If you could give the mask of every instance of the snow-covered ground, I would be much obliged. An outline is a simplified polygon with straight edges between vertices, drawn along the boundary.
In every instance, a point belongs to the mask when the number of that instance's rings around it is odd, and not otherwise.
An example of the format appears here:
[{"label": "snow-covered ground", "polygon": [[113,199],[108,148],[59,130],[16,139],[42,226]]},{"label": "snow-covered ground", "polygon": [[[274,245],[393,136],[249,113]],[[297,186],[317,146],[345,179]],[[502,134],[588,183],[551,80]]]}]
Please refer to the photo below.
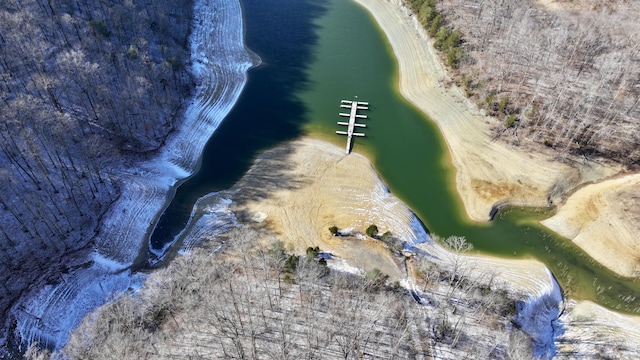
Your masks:
[{"label": "snow-covered ground", "polygon": [[[257,64],[259,60],[244,47],[242,11],[238,0],[196,0],[194,6],[194,17],[191,37],[192,71],[198,82],[196,94],[186,110],[182,125],[172,134],[156,157],[130,168],[104,169],[107,173],[124,185],[122,195],[103,219],[92,258],[87,260],[87,266],[70,272],[63,277],[63,281],[35,291],[26,302],[17,304],[12,310],[17,319],[16,335],[28,343],[39,341],[58,348],[64,345],[71,329],[75,327],[86,313],[105,302],[115,294],[136,289],[144,279],[143,275],[131,274],[129,268],[147,242],[155,221],[173,196],[176,185],[196,171],[201,154],[207,141],[234,105],[246,82],[246,74],[249,68]],[[224,211],[224,201],[216,205],[214,212]]]},{"label": "snow-covered ground", "polygon": [[[184,230],[176,236],[175,241],[180,241],[180,252],[189,252],[196,246],[203,241],[212,241],[219,238],[223,234],[231,230],[232,227],[239,225],[236,217],[229,207],[232,202],[231,200],[220,196],[216,193],[212,193],[200,198],[196,203],[194,207],[190,218]],[[170,246],[172,244],[167,244],[166,247]]]},{"label": "snow-covered ground", "polygon": [[414,238],[428,240],[421,243],[405,246],[408,250],[414,252],[420,257],[428,256],[430,260],[446,268],[458,268],[458,272],[481,284],[491,283],[500,284],[499,288],[506,289],[517,297],[526,296],[525,300],[517,301],[517,313],[513,323],[532,338],[535,357],[543,359],[552,358],[555,353],[555,340],[559,332],[558,319],[564,299],[561,288],[551,273],[542,263],[532,260],[513,260],[482,256],[476,256],[458,252],[447,249],[429,238],[425,232],[414,225],[415,233]]},{"label": "snow-covered ground", "polygon": [[560,327],[558,321],[561,311],[560,307],[564,300],[561,288],[551,273],[549,271],[547,284],[551,287],[546,289],[541,288],[542,292],[537,294],[531,294],[527,300],[517,304],[517,314],[514,321],[518,326],[532,338],[534,355],[540,359],[550,359],[555,355],[556,351],[555,340],[560,331]]},{"label": "snow-covered ground", "polygon": [[600,358],[623,359],[640,359],[640,317],[624,315],[608,310],[591,302],[569,300],[567,304],[566,310],[560,318],[559,324],[561,328],[560,333],[556,339],[556,346],[558,357],[565,359],[593,359]]}]

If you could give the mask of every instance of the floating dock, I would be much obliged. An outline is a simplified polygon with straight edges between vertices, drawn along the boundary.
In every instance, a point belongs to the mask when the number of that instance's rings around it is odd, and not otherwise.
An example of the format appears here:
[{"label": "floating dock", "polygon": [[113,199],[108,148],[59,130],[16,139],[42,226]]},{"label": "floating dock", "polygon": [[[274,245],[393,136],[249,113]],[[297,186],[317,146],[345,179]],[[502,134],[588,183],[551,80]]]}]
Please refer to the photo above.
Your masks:
[{"label": "floating dock", "polygon": [[365,128],[366,124],[356,123],[356,118],[365,119],[368,117],[365,115],[358,114],[358,110],[368,110],[368,102],[351,101],[347,100],[341,100],[340,107],[350,109],[350,113],[339,113],[340,116],[347,117],[349,118],[349,122],[339,122],[336,124],[340,125],[347,126],[347,131],[336,131],[337,134],[342,135],[347,135],[346,154],[350,153],[352,146],[352,140],[354,136],[358,136],[362,137],[366,134],[353,131],[356,127]]}]

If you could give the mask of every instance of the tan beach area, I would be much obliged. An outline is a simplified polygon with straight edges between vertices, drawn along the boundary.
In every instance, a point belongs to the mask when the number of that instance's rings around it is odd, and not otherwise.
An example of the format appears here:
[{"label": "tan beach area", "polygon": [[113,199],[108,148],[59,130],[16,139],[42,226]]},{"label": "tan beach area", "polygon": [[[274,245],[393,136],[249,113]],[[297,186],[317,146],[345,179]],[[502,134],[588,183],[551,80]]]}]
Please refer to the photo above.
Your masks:
[{"label": "tan beach area", "polygon": [[[231,209],[242,222],[271,232],[295,253],[304,253],[306,248],[318,246],[321,250],[329,252],[339,261],[349,266],[367,271],[377,268],[390,276],[391,281],[400,281],[408,276],[398,259],[380,242],[365,235],[368,226],[374,224],[378,227],[380,235],[387,231],[401,239],[410,242],[424,242],[417,247],[431,256],[435,262],[445,266],[452,262],[452,254],[434,241],[423,231],[416,217],[404,203],[391,194],[380,179],[367,158],[357,153],[345,154],[343,149],[323,141],[310,138],[302,138],[263,153],[243,178],[231,189],[233,202]],[[545,265],[535,260],[512,260],[472,255],[464,255],[466,266],[479,276],[485,277],[494,275],[508,284],[509,288],[517,292],[540,296],[554,286]],[[328,230],[334,225],[345,235],[335,236]]]},{"label": "tan beach area", "polygon": [[[330,252],[354,267],[369,270],[376,267],[388,274],[392,279],[399,280],[402,276],[389,251],[378,242],[366,237],[365,230],[370,224],[376,224],[381,232],[392,230],[404,236],[412,236],[406,230],[412,215],[409,209],[401,202],[387,192],[366,158],[358,154],[345,155],[344,150],[333,145],[319,140],[304,138],[280,146],[262,154],[248,172],[234,187],[232,211],[238,215],[241,221],[271,231],[295,253],[304,253],[307,247],[318,246],[321,250]],[[344,232],[350,232],[353,236],[333,236],[328,229],[334,225]]]},{"label": "tan beach area", "polygon": [[620,274],[635,277],[640,276],[640,241],[638,236],[640,224],[640,174],[619,177],[598,183],[587,185],[579,189],[567,199],[554,217],[541,221],[544,225],[565,237],[572,239],[578,245],[584,249],[596,260]]},{"label": "tan beach area", "polygon": [[[547,149],[518,147],[499,140],[492,139],[489,125],[492,120],[486,116],[464,96],[462,91],[454,85],[449,85],[449,77],[434,51],[426,34],[399,0],[356,0],[372,14],[388,38],[399,64],[399,87],[402,95],[436,122],[443,134],[451,154],[456,171],[456,185],[470,219],[486,222],[493,207],[507,204],[529,206],[557,205],[559,210],[553,221],[544,223],[553,230],[573,240],[597,260],[621,275],[634,277],[640,262],[640,241],[632,234],[640,232],[640,206],[629,207],[633,201],[614,201],[615,198],[629,200],[633,195],[632,189],[640,189],[636,175],[630,175],[628,180],[614,176],[623,170],[622,166],[603,162],[567,158],[561,159]],[[597,209],[587,212],[585,200],[595,197],[606,202],[606,209]],[[597,186],[582,186],[596,182]],[[611,224],[605,228],[599,225]],[[576,191],[580,187],[580,196]]]}]

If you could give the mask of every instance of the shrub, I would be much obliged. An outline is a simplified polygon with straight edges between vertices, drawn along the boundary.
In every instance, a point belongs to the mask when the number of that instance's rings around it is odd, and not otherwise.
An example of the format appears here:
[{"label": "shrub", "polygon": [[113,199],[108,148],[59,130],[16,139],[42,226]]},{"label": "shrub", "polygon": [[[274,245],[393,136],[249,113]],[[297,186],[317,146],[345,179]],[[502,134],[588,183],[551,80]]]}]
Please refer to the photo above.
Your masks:
[{"label": "shrub", "polygon": [[437,342],[442,342],[450,340],[454,332],[454,328],[446,315],[441,317],[436,323],[433,327],[434,335]]},{"label": "shrub", "polygon": [[295,255],[290,255],[287,259],[285,263],[284,270],[288,273],[292,273],[296,271],[299,261],[299,257]]},{"label": "shrub", "polygon": [[377,268],[375,268],[365,273],[365,281],[366,279],[365,289],[372,292],[376,292],[383,289],[386,283],[389,278],[390,277]]},{"label": "shrub", "polygon": [[450,31],[449,30],[446,26],[442,26],[437,32],[435,35],[434,42],[434,47],[439,50],[445,51],[446,50],[445,45],[447,39],[450,35]]},{"label": "shrub", "polygon": [[427,27],[438,14],[435,8],[434,1],[430,0],[423,3],[419,11],[419,20],[423,27]]},{"label": "shrub", "polygon": [[131,44],[127,52],[127,57],[132,60],[137,58],[138,56],[138,50],[136,46],[132,44]]},{"label": "shrub", "polygon": [[282,261],[284,260],[286,256],[285,247],[283,242],[279,240],[277,240],[270,244],[267,251],[267,254],[278,262]]},{"label": "shrub", "polygon": [[103,21],[99,20],[89,20],[88,24],[92,30],[104,37],[108,37],[112,34],[111,33],[108,29]]},{"label": "shrub", "polygon": [[428,34],[432,37],[435,37],[436,35],[444,24],[443,17],[439,14],[437,15],[436,15],[432,21],[428,30]]},{"label": "shrub", "polygon": [[460,80],[460,85],[466,89],[471,89],[473,86],[473,80],[471,76],[463,75]]},{"label": "shrub", "polygon": [[527,112],[526,110],[525,116],[529,118],[531,118],[535,116],[536,115],[536,111],[535,107],[531,107]]},{"label": "shrub", "polygon": [[378,229],[376,225],[375,224],[371,224],[366,230],[366,232],[367,236],[371,237],[375,237],[378,233]]},{"label": "shrub", "polygon": [[320,251],[319,247],[317,246],[315,247],[308,247],[306,250],[306,255],[308,260],[310,260],[315,259],[318,255]]},{"label": "shrub", "polygon": [[443,50],[447,50],[457,48],[460,46],[462,37],[461,33],[458,29],[452,30],[454,31],[449,32],[447,37],[443,44]]},{"label": "shrub", "polygon": [[507,96],[505,96],[501,98],[499,103],[498,106],[498,111],[503,113],[506,111],[509,101],[509,97]]},{"label": "shrub", "polygon": [[332,235],[336,236],[338,232],[338,227],[334,225],[334,226],[329,227],[329,230]]},{"label": "shrub", "polygon": [[487,108],[493,111],[494,109],[495,94],[490,93],[490,94],[486,96],[485,100]]},{"label": "shrub", "polygon": [[514,127],[517,120],[517,119],[516,115],[512,114],[508,116],[505,122],[505,126],[508,128]]},{"label": "shrub", "polygon": [[459,64],[464,55],[464,53],[459,47],[456,47],[452,48],[447,51],[446,60],[446,64],[450,67],[456,69],[459,67]]},{"label": "shrub", "polygon": [[390,231],[388,231],[384,233],[380,239],[383,243],[389,247],[390,251],[395,252],[400,252],[403,248],[404,245],[402,241],[394,236],[393,235]]}]

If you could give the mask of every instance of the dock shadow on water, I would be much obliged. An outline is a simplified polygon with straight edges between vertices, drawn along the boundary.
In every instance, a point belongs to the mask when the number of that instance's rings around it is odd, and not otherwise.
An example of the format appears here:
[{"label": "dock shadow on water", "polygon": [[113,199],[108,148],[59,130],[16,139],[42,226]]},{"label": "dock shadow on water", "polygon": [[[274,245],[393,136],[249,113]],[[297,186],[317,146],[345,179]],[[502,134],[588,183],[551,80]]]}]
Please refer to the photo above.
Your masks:
[{"label": "dock shadow on water", "polygon": [[[187,224],[191,210],[198,199],[208,193],[228,189],[247,171],[256,157],[264,150],[302,135],[308,111],[304,103],[295,95],[309,86],[308,68],[314,59],[313,51],[318,41],[317,28],[313,21],[326,13],[329,0],[241,0],[245,22],[245,45],[262,58],[262,64],[250,71],[247,83],[236,105],[209,140],[202,155],[200,170],[178,188],[174,198],[159,220],[150,240],[152,249],[160,249],[174,238]],[[278,169],[273,169],[275,178]]]}]

